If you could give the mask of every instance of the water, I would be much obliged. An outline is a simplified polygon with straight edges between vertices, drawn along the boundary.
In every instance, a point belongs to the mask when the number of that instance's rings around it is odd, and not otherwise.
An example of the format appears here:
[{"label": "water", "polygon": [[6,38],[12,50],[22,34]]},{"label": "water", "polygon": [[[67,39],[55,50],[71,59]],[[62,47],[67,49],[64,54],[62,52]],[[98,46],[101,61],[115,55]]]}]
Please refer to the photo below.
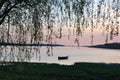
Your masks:
[{"label": "water", "polygon": [[[101,63],[120,63],[120,50],[104,49],[93,48],[81,47],[80,48],[74,47],[54,47],[53,50],[53,56],[47,56],[49,55],[45,52],[47,51],[46,47],[41,47],[40,49],[38,48],[31,49],[30,47],[26,48],[27,47],[14,47],[10,49],[10,47],[7,47],[4,49],[1,48],[0,53],[0,61],[22,61],[29,62],[46,63],[54,63],[67,65],[71,65],[77,62],[84,62]],[[58,56],[67,56],[65,55],[69,56],[68,60],[58,60]]]},{"label": "water", "polygon": [[[55,47],[53,52],[54,52],[53,56],[48,56],[46,53],[46,49],[44,48],[42,48],[41,53],[41,58],[39,62],[37,59],[33,58],[30,60],[33,62],[38,62],[51,63],[55,63],[69,65],[74,64],[76,62],[88,62],[103,63],[120,63],[120,50],[116,50],[104,49],[88,48],[84,47],[79,48],[69,47]],[[58,60],[58,56],[65,56],[68,55],[69,57],[69,59],[67,60]]]}]

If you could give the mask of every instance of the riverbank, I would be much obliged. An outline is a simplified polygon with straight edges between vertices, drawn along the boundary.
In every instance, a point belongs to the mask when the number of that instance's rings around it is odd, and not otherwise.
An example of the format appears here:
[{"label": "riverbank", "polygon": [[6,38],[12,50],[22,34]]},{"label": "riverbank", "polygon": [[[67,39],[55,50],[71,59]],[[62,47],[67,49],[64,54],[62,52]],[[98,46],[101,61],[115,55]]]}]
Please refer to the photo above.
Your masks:
[{"label": "riverbank", "polygon": [[94,48],[100,48],[109,49],[113,49],[120,50],[120,43],[109,43],[107,44],[95,45],[91,46],[87,46],[87,47]]},{"label": "riverbank", "polygon": [[37,63],[9,63],[12,65],[0,65],[0,80],[119,80],[120,78],[120,64],[111,64],[89,63],[77,63],[73,65],[68,66],[64,65],[53,64]]},{"label": "riverbank", "polygon": [[39,47],[40,46],[45,46],[58,47],[64,47],[66,45],[60,44],[42,44],[44,43],[40,44],[27,44],[23,43],[25,44],[17,43],[0,43],[0,46],[31,46],[29,47],[35,46]]}]

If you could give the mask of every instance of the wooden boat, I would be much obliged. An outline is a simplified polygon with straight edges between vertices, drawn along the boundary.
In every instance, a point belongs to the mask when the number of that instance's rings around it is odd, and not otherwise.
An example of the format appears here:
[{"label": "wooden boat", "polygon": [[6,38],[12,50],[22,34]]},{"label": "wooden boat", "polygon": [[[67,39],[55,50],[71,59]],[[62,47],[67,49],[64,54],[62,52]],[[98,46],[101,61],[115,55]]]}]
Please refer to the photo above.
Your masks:
[{"label": "wooden boat", "polygon": [[68,56],[58,56],[58,60],[67,60],[68,58]]}]

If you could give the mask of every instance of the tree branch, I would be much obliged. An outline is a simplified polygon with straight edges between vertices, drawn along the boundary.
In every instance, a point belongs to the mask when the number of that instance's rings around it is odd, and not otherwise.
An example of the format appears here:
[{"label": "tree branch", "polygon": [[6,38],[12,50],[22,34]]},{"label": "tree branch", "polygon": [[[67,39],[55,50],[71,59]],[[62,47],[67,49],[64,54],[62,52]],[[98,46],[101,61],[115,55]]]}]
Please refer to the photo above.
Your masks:
[{"label": "tree branch", "polygon": [[1,15],[0,13],[0,18],[2,18],[7,10],[9,9],[10,5],[10,3],[9,2],[2,13]]},{"label": "tree branch", "polygon": [[11,10],[18,4],[19,4],[19,1],[17,2],[9,8],[7,7],[9,9],[5,9],[5,10],[2,15],[2,18],[0,15],[1,20],[0,18],[0,26],[4,21],[4,20]]},{"label": "tree branch", "polygon": [[7,3],[7,0],[1,0],[0,3],[0,10],[6,1]]}]

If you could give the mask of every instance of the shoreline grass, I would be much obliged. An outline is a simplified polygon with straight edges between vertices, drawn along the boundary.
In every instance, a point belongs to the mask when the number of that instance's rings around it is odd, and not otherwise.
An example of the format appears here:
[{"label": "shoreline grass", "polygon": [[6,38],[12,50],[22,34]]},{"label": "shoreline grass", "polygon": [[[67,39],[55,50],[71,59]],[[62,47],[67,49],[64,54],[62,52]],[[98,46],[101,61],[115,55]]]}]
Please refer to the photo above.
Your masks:
[{"label": "shoreline grass", "polygon": [[54,64],[38,63],[25,63],[21,62],[23,63],[11,63],[11,65],[0,65],[0,80],[120,80],[120,64],[111,64],[95,63],[77,63],[73,65],[62,65]]}]

